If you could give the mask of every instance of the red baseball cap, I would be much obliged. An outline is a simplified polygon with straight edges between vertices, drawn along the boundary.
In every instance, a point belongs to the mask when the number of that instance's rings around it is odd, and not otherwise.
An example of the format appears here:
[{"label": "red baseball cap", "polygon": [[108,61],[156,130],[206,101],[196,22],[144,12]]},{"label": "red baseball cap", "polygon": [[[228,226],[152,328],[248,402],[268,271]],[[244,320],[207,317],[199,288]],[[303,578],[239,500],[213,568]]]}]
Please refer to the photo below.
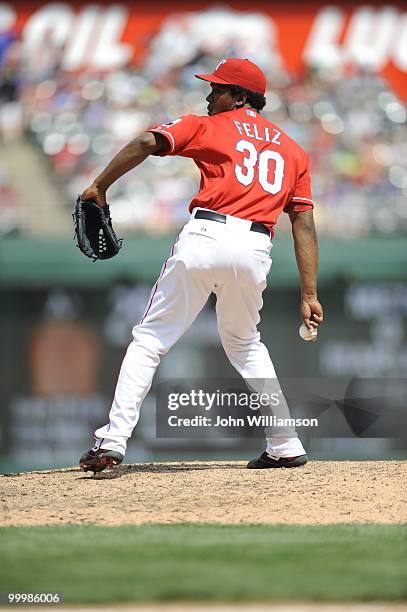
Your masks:
[{"label": "red baseball cap", "polygon": [[218,65],[212,74],[195,74],[196,77],[203,80],[224,85],[237,85],[254,92],[264,94],[266,90],[266,77],[260,68],[248,59],[236,58],[228,58],[222,60]]}]

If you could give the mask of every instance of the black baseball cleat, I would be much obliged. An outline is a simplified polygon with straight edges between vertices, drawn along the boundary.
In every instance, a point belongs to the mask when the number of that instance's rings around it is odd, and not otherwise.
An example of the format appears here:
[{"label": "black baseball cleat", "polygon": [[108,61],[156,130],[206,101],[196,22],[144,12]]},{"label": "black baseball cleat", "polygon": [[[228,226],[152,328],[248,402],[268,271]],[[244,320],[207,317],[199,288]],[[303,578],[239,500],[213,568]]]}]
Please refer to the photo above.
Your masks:
[{"label": "black baseball cleat", "polygon": [[114,468],[122,462],[124,456],[120,452],[101,448],[97,450],[92,449],[84,453],[81,457],[79,461],[80,468],[86,472],[90,470],[95,474],[102,471],[106,468]]},{"label": "black baseball cleat", "polygon": [[281,457],[279,459],[270,457],[265,451],[259,458],[253,459],[247,464],[247,469],[256,469],[279,468],[285,467],[286,468],[291,468],[303,466],[307,463],[308,459],[306,454],[301,455],[296,457],[289,458],[285,458]]}]

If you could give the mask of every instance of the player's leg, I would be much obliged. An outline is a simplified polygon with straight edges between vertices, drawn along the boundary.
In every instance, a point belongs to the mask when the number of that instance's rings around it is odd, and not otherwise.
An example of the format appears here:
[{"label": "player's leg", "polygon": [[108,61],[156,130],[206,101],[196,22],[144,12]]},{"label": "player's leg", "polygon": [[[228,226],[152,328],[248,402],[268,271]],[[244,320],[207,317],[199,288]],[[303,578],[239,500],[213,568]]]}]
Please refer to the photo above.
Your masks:
[{"label": "player's leg", "polygon": [[107,459],[111,455],[115,462],[124,456],[128,439],[138,421],[141,405],[151,386],[154,374],[159,364],[161,355],[165,354],[189,327],[205,304],[212,289],[207,279],[207,274],[203,274],[197,257],[187,243],[187,237],[183,231],[170,256],[164,265],[160,276],[152,291],[146,311],[140,323],[133,328],[133,339],[128,348],[122,364],[109,417],[109,423],[95,431],[96,444],[92,450],[93,455],[103,455],[100,449],[108,450]]},{"label": "player's leg", "polygon": [[[231,363],[247,383],[250,388],[256,392],[274,393],[280,391],[277,376],[267,348],[261,341],[257,326],[260,320],[260,311],[263,305],[262,294],[266,286],[266,278],[271,266],[270,251],[271,245],[265,235],[250,232],[245,241],[241,237],[239,249],[233,244],[229,245],[232,255],[232,264],[226,271],[222,281],[215,291],[217,298],[216,307],[219,331],[223,347]],[[305,451],[293,427],[266,429],[267,441],[266,455],[275,458],[273,467],[290,466],[290,459],[305,455]],[[289,409],[281,392],[279,405],[270,409],[275,416],[289,419]],[[258,464],[250,467],[270,467]],[[296,466],[296,462],[292,461],[292,467]],[[257,461],[265,461],[263,457]]]}]

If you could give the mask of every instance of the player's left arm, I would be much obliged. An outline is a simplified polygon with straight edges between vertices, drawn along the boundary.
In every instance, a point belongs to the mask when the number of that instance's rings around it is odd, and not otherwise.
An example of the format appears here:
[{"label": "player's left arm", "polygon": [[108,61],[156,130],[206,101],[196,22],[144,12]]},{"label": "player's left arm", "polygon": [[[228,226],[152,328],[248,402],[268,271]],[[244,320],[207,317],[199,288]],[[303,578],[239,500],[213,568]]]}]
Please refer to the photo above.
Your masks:
[{"label": "player's left arm", "polygon": [[317,296],[318,247],[317,237],[315,227],[312,209],[300,212],[290,212],[289,215],[291,221],[296,259],[300,277],[301,291],[301,301],[300,310],[303,321],[309,329],[317,328],[323,321],[323,310]]},{"label": "player's left arm", "polygon": [[158,133],[145,132],[134,139],[121,149],[101,173],[98,175],[90,186],[84,190],[81,196],[83,200],[92,200],[102,207],[106,206],[106,191],[116,180],[140,164],[150,155],[159,153],[165,150],[168,146],[168,141],[164,136]]}]

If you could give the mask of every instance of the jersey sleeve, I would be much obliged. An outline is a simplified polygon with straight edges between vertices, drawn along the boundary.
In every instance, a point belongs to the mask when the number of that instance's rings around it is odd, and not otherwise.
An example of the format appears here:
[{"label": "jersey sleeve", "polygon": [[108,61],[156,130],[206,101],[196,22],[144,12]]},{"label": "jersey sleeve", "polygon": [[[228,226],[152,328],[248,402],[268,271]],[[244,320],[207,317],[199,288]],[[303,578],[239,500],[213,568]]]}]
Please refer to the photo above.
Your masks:
[{"label": "jersey sleeve", "polygon": [[203,147],[203,139],[205,132],[205,123],[202,117],[191,115],[186,115],[172,122],[161,124],[146,131],[160,133],[168,140],[169,147],[166,151],[156,154],[161,156],[172,155],[178,155],[197,159]]},{"label": "jersey sleeve", "polygon": [[314,203],[312,197],[311,187],[310,168],[309,157],[307,154],[301,171],[298,180],[292,196],[290,200],[284,208],[284,212],[301,212],[313,209],[314,207]]}]

